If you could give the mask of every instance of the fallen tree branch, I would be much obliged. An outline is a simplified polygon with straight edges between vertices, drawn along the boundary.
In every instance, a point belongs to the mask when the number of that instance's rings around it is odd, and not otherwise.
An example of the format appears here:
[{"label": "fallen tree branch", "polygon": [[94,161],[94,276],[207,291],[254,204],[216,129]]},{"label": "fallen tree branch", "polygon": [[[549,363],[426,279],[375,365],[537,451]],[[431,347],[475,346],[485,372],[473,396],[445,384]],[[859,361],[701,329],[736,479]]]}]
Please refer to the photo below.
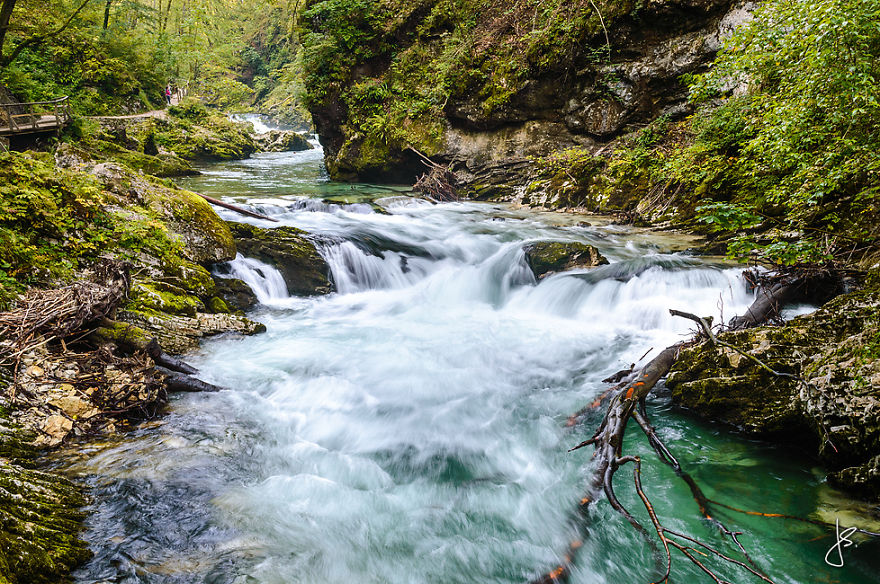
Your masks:
[{"label": "fallen tree branch", "polygon": [[244,209],[238,206],[198,193],[197,194],[205,200],[210,203],[233,211],[246,216],[273,222],[279,222],[278,219]]},{"label": "fallen tree branch", "polygon": [[173,371],[157,365],[156,369],[165,376],[165,383],[166,387],[169,392],[217,392],[222,390],[223,388],[203,381],[189,375]]}]

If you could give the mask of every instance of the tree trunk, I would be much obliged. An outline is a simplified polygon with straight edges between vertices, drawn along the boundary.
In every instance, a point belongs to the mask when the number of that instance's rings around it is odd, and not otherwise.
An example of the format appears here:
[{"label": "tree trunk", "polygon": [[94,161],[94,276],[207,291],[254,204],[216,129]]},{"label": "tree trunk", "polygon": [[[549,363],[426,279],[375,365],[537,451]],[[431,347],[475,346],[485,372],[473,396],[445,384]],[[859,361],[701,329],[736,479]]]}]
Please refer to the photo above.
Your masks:
[{"label": "tree trunk", "polygon": [[2,50],[4,45],[6,34],[9,28],[9,22],[17,0],[3,0],[2,5],[0,5],[0,57],[2,57]]},{"label": "tree trunk", "polygon": [[109,22],[112,2],[114,0],[106,0],[104,14],[103,26],[103,30],[107,30],[109,26]]}]

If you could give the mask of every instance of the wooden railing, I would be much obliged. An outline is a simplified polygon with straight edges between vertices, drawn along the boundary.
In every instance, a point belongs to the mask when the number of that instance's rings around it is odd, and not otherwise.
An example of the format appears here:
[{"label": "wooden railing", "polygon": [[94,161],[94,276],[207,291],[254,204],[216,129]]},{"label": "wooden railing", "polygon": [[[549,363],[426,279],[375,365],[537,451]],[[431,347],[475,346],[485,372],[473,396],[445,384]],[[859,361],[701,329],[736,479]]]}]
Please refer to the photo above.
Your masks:
[{"label": "wooden railing", "polygon": [[39,102],[0,104],[0,134],[13,134],[38,132],[62,128],[70,122],[71,116],[68,95],[55,100]]}]

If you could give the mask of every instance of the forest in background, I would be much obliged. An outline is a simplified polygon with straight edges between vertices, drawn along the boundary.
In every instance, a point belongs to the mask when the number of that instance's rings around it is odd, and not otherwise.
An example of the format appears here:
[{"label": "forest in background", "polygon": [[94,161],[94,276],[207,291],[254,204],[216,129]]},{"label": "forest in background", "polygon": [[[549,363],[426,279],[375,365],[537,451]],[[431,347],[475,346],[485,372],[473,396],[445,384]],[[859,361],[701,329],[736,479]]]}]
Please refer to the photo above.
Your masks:
[{"label": "forest in background", "polygon": [[284,121],[300,123],[308,117],[303,106],[304,89],[297,64],[296,0],[99,0],[5,0],[2,11],[10,11],[2,49],[0,82],[21,101],[40,101],[70,94],[74,112],[83,115],[112,115],[141,112],[161,106],[166,84],[182,87],[215,107],[248,110],[257,105],[264,111],[273,112]]}]

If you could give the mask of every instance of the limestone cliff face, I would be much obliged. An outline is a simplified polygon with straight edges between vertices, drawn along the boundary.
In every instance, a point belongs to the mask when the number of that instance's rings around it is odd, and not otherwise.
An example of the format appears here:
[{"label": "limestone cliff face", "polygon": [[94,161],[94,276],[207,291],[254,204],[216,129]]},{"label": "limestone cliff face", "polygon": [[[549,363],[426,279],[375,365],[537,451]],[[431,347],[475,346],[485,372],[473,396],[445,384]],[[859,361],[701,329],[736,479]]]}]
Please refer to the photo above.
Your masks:
[{"label": "limestone cliff face", "polygon": [[[575,8],[547,7],[539,18],[537,6],[528,13],[491,0],[464,2],[467,8],[454,12],[441,0],[416,3],[410,10],[368,13],[364,26],[384,25],[385,34],[361,40],[371,47],[362,57],[347,55],[347,64],[321,76],[313,63],[309,77],[314,120],[325,149],[328,168],[335,179],[409,179],[423,167],[405,148],[411,145],[441,161],[450,162],[468,183],[522,182],[531,159],[575,146],[598,150],[618,136],[663,115],[675,118],[687,114],[686,91],[680,76],[700,71],[715,55],[725,35],[749,16],[750,6],[727,0],[656,0],[646,4],[569,2]],[[313,48],[339,41],[325,1],[312,3],[308,12]]]}]

